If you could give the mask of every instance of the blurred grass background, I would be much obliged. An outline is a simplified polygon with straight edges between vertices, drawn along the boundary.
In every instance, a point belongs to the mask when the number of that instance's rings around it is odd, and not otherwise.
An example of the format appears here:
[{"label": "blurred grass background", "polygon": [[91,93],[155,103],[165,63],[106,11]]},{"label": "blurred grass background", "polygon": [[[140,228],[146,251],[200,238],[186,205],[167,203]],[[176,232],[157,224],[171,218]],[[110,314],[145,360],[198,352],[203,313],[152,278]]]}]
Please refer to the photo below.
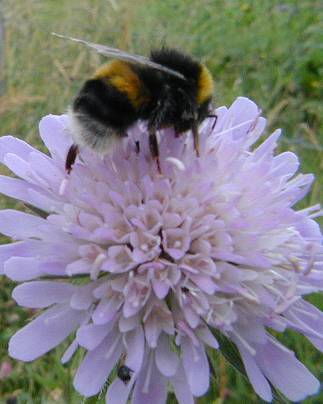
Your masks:
[{"label": "blurred grass background", "polygon": [[[268,120],[268,132],[277,127],[284,128],[280,151],[288,148],[300,156],[303,172],[314,172],[318,179],[303,204],[313,204],[319,201],[323,178],[322,139],[322,68],[323,54],[321,37],[322,3],[314,0],[256,1],[246,0],[97,0],[0,0],[0,8],[5,28],[5,39],[0,66],[4,67],[0,77],[5,85],[0,90],[0,134],[12,134],[42,148],[38,134],[38,120],[48,113],[60,114],[64,111],[84,79],[90,75],[102,61],[95,53],[51,36],[49,32],[54,31],[110,45],[141,54],[148,54],[150,48],[169,45],[190,53],[206,63],[212,72],[216,83],[216,105],[230,105],[237,96],[242,95],[252,98],[262,109]],[[71,366],[63,367],[58,360],[65,347],[60,347],[38,361],[28,364],[15,362],[7,357],[7,341],[12,334],[25,324],[31,313],[18,308],[10,298],[13,284],[0,279],[0,364],[8,360],[14,368],[10,376],[0,381],[0,403],[6,403],[7,398],[16,397],[18,403],[31,404],[46,403],[103,403],[103,399],[96,398],[84,400],[72,389],[72,376],[78,360]],[[199,400],[198,404],[245,403],[260,403],[247,382],[235,374],[222,359],[217,358],[217,376],[206,399]],[[302,337],[289,332],[280,337],[319,378],[323,378],[322,356]],[[0,197],[0,208],[14,206],[15,202]],[[311,300],[323,309],[322,296],[312,296]],[[321,395],[303,402],[315,404],[323,403]],[[0,168],[1,173],[6,173],[5,168]]]}]

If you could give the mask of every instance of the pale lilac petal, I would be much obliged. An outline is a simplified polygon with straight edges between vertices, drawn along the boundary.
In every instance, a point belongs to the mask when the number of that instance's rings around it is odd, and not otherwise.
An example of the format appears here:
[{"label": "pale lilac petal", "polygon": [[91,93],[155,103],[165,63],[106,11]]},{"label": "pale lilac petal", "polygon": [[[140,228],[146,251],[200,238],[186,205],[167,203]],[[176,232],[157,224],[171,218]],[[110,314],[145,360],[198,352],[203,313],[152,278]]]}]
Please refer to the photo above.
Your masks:
[{"label": "pale lilac petal", "polygon": [[[77,371],[74,380],[74,388],[87,398],[96,394],[100,391],[119,358],[121,354],[121,344],[115,341],[117,337],[115,333],[112,333],[110,337],[109,335],[98,347],[93,350],[88,352]],[[111,346],[115,346],[111,352]]]},{"label": "pale lilac petal", "polygon": [[49,306],[55,303],[61,303],[69,301],[75,289],[75,286],[65,283],[50,281],[36,281],[32,282],[24,283],[16,287],[13,291],[12,296],[16,301],[20,305],[25,307],[36,308],[44,308]]},{"label": "pale lilac petal", "polygon": [[119,322],[119,329],[121,333],[125,332],[130,331],[136,328],[139,324],[140,323],[139,320],[138,316],[135,316],[127,318],[121,316]]},{"label": "pale lilac petal", "polygon": [[8,177],[0,175],[0,193],[1,193],[12,198],[18,199],[26,203],[34,206],[45,211],[54,211],[57,207],[57,201],[54,200],[47,197],[47,199],[43,198],[35,197],[34,191],[38,190],[38,195],[40,190],[38,186],[30,184],[22,180]]},{"label": "pale lilac petal", "polygon": [[176,394],[176,399],[178,400],[178,404],[194,404],[194,398],[189,385],[187,381],[184,369],[182,365],[182,363],[178,368],[176,373],[170,380],[172,385],[173,385],[175,396]]},{"label": "pale lilac petal", "polygon": [[67,117],[55,115],[48,115],[41,119],[39,125],[39,129],[40,135],[43,141],[53,157],[57,157],[63,160],[65,160],[68,149],[72,143],[70,137],[67,135],[64,136],[64,132],[67,124],[66,119],[61,119]]},{"label": "pale lilac petal", "polygon": [[35,152],[36,150],[27,143],[19,139],[12,136],[2,136],[0,139],[0,160],[3,164],[4,162],[5,156],[9,153],[14,153],[26,160],[31,152]]},{"label": "pale lilac petal", "polygon": [[93,322],[96,324],[105,324],[111,321],[114,317],[117,312],[120,305],[120,303],[117,298],[113,299],[108,299],[110,300],[104,299],[103,298],[97,306],[92,316]]},{"label": "pale lilac petal", "polygon": [[158,280],[153,280],[152,284],[154,291],[156,295],[159,299],[164,299],[168,293],[169,289],[169,285],[168,285],[164,282],[162,282]]},{"label": "pale lilac petal", "polygon": [[78,310],[84,310],[89,309],[89,308],[95,299],[94,300],[93,291],[97,285],[93,282],[86,285],[82,287],[77,287],[79,288],[75,289],[74,293],[71,298],[71,307]]},{"label": "pale lilac petal", "polygon": [[127,353],[125,364],[127,366],[134,371],[139,371],[142,365],[143,360],[144,356],[145,346],[144,332],[141,326],[138,326],[136,330],[133,331],[126,337]]},{"label": "pale lilac petal", "polygon": [[299,301],[292,307],[284,313],[284,314],[289,321],[289,326],[304,334],[317,348],[323,352],[323,313],[318,309],[315,306],[304,300]]},{"label": "pale lilac petal", "polygon": [[79,328],[76,335],[76,338],[79,344],[88,350],[92,350],[98,346],[113,328],[114,324],[112,321],[111,323],[102,325],[90,324],[84,325]]},{"label": "pale lilac petal", "polygon": [[51,275],[64,276],[66,264],[64,262],[56,261],[42,261],[36,258],[32,257],[12,257],[5,262],[4,267],[4,271],[7,276],[11,279],[15,281],[26,281],[31,280],[37,278],[41,276]]},{"label": "pale lilac petal", "polygon": [[147,364],[142,369],[138,376],[133,393],[132,404],[154,403],[155,404],[165,404],[167,396],[167,391],[166,380],[158,371],[154,362],[153,357],[150,357]]},{"label": "pale lilac petal", "polygon": [[168,337],[163,333],[160,337],[158,343],[155,356],[157,368],[164,376],[168,377],[172,376],[176,373],[179,362],[178,356],[171,348],[170,341]]},{"label": "pale lilac petal", "polygon": [[293,352],[288,350],[277,342],[273,342],[273,340],[269,339],[265,346],[260,349],[256,357],[257,362],[262,371],[272,384],[282,392],[286,397],[292,401],[300,401],[304,399],[308,396],[318,392],[320,385],[319,381],[314,377],[302,363],[297,360]]},{"label": "pale lilac petal", "polygon": [[217,349],[219,348],[219,344],[218,342],[208,327],[203,327],[199,329],[198,328],[197,333],[198,337],[206,344],[211,347],[215,349]]},{"label": "pale lilac petal", "polygon": [[9,210],[0,210],[0,232],[5,235],[15,239],[23,240],[24,239],[33,237],[40,238],[42,237],[42,231],[38,228],[47,223],[45,220],[39,217],[29,214],[18,211],[7,209]]},{"label": "pale lilac petal", "polygon": [[235,138],[239,138],[240,136],[244,136],[246,132],[254,125],[254,121],[257,117],[259,115],[260,111],[256,104],[247,98],[243,97],[238,97],[231,106],[228,111],[226,115],[226,120],[233,120],[232,125],[234,127],[244,122],[248,122],[247,126],[238,128],[234,130],[234,134]]},{"label": "pale lilac petal", "polygon": [[76,327],[77,327],[83,316],[83,313],[74,310],[65,305],[60,305],[49,309],[39,316],[34,320],[15,334],[9,341],[9,354],[14,358],[24,361],[31,361],[46,353],[55,347],[71,334]]},{"label": "pale lilac petal", "polygon": [[118,378],[116,378],[111,384],[108,388],[106,396],[106,403],[111,404],[127,404],[130,393],[134,383],[135,379],[133,378],[126,384]]},{"label": "pale lilac petal", "polygon": [[72,357],[76,352],[79,346],[78,342],[75,338],[73,341],[64,353],[61,359],[61,363],[64,364],[70,361]]},{"label": "pale lilac petal", "polygon": [[193,395],[198,397],[206,393],[209,387],[209,380],[210,376],[209,365],[205,351],[204,347],[200,345],[198,346],[193,346],[191,342],[185,337],[181,345],[183,358],[183,364],[188,383],[190,387],[191,391]]},{"label": "pale lilac petal", "polygon": [[243,347],[239,346],[239,350],[243,361],[246,372],[251,383],[254,389],[259,396],[264,400],[268,402],[272,402],[272,395],[271,388],[267,380],[264,376],[262,372],[257,365],[255,358],[246,350]]}]

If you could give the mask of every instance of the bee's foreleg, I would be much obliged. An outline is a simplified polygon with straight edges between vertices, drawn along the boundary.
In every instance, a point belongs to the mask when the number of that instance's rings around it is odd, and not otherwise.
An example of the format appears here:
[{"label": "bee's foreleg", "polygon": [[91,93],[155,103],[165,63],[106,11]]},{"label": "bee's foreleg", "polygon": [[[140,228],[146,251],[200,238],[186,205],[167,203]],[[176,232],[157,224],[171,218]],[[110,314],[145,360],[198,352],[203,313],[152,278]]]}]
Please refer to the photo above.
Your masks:
[{"label": "bee's foreleg", "polygon": [[66,157],[65,166],[65,170],[66,170],[69,175],[75,162],[77,156],[79,152],[79,149],[77,145],[76,144],[72,144],[72,145],[69,149]]},{"label": "bee's foreleg", "polygon": [[156,161],[158,172],[161,173],[161,170],[159,156],[159,151],[158,142],[156,134],[156,129],[154,128],[149,128],[149,145],[151,153],[153,157]]},{"label": "bee's foreleg", "polygon": [[139,154],[140,152],[140,142],[139,141],[135,141],[135,145],[136,153]]},{"label": "bee's foreleg", "polygon": [[193,124],[192,129],[193,137],[194,147],[196,154],[197,157],[201,156],[200,155],[199,137],[198,127],[198,123],[196,120]]}]

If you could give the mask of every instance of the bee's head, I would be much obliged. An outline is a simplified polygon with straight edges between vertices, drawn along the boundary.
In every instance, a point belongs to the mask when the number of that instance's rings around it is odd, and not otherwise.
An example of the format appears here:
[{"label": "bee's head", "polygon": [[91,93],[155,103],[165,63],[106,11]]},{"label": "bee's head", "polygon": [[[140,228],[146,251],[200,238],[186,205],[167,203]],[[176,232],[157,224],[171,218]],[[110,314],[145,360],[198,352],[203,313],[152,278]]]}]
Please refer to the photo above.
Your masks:
[{"label": "bee's head", "polygon": [[193,89],[194,95],[194,101],[186,106],[182,106],[183,110],[180,120],[178,129],[182,129],[184,131],[192,128],[195,123],[200,123],[210,114],[212,109],[211,104],[214,84],[213,83],[213,79],[209,71],[202,63],[199,67],[199,72],[196,78],[189,78],[189,83],[187,87]]}]

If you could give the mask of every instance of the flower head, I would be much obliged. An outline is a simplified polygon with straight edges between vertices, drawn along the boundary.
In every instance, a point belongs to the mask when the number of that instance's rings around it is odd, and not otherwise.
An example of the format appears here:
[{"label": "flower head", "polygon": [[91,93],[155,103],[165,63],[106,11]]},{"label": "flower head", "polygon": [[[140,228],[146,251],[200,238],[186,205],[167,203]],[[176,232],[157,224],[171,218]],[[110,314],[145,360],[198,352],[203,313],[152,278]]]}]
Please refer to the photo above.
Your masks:
[{"label": "flower head", "polygon": [[[66,363],[80,346],[88,350],[74,378],[74,387],[85,397],[99,393],[114,368],[122,363],[127,369],[127,383],[115,376],[107,390],[107,403],[125,404],[132,393],[132,403],[165,403],[170,383],[180,404],[193,403],[195,397],[205,394],[209,387],[210,369],[205,346],[219,348],[213,330],[228,338],[238,347],[247,374],[257,394],[269,402],[272,397],[270,383],[284,393],[290,400],[297,401],[318,390],[319,382],[296,358],[269,333],[268,328],[280,331],[291,328],[307,336],[318,349],[323,349],[323,314],[301,297],[323,288],[321,232],[313,218],[320,213],[318,206],[296,211],[292,206],[308,192],[313,175],[295,175],[298,168],[297,156],[289,152],[273,155],[280,132],[275,132],[258,146],[253,146],[263,133],[265,122],[254,102],[239,97],[229,109],[222,107],[216,110],[218,120],[213,129],[213,118],[205,121],[200,129],[201,141],[201,157],[197,159],[190,135],[177,137],[170,128],[159,132],[161,174],[150,154],[145,126],[139,122],[109,155],[102,157],[88,150],[82,151],[69,177],[64,170],[64,161],[71,142],[68,118],[64,116],[48,116],[40,122],[40,134],[52,156],[47,156],[20,140],[10,137],[0,138],[0,160],[9,167],[18,178],[0,177],[0,191],[46,212],[45,218],[13,210],[0,210],[0,232],[18,241],[0,247],[1,270],[10,278],[22,283],[14,289],[13,298],[22,306],[46,310],[12,337],[9,346],[10,356],[21,360],[31,361],[46,353],[72,334],[74,339],[61,360]],[[140,152],[136,147],[136,141],[140,141]]]}]

